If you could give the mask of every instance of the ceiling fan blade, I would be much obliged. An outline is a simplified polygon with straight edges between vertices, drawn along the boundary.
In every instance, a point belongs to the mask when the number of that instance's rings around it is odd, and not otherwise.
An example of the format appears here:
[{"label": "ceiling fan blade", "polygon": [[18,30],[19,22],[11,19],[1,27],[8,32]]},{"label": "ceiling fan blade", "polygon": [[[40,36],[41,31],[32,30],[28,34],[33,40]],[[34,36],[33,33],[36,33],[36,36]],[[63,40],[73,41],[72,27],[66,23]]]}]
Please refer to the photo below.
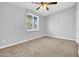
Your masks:
[{"label": "ceiling fan blade", "polygon": [[42,4],[39,2],[33,2],[31,3],[38,4]]},{"label": "ceiling fan blade", "polygon": [[46,6],[46,10],[49,10],[48,6],[47,8]]},{"label": "ceiling fan blade", "polygon": [[47,2],[48,5],[57,4],[57,2]]},{"label": "ceiling fan blade", "polygon": [[41,6],[40,6],[35,10],[39,10]]}]

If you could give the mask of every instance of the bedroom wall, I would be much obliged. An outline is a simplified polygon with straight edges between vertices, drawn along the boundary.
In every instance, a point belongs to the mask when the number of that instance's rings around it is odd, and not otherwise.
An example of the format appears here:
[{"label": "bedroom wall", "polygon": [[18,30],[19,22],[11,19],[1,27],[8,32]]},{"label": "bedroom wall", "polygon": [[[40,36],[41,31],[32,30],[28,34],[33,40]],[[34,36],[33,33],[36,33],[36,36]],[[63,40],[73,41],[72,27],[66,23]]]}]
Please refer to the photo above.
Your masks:
[{"label": "bedroom wall", "polygon": [[28,32],[26,27],[25,24],[25,19],[27,15],[27,13],[31,13],[34,14],[34,12],[21,8],[14,5],[13,5],[6,3],[0,3],[0,47],[3,47],[4,45],[4,47],[11,44],[17,43],[22,41],[31,39],[39,37],[44,35],[44,22],[43,24],[44,20],[44,17],[40,16],[39,17],[40,21],[39,19],[40,23],[39,27],[40,27],[39,31],[34,32],[36,31],[32,32]]},{"label": "bedroom wall", "polygon": [[79,42],[79,3],[77,3],[76,7],[77,5],[76,9],[77,7],[76,12],[76,14],[77,18],[76,16],[77,22],[77,40],[76,40],[78,44]]},{"label": "bedroom wall", "polygon": [[45,31],[48,33],[45,35],[49,36],[54,37],[67,39],[72,40],[76,40],[76,10],[75,6],[73,7],[72,7],[62,11],[56,13],[48,16],[47,18],[46,16],[46,24],[47,28],[46,26],[47,30]]}]

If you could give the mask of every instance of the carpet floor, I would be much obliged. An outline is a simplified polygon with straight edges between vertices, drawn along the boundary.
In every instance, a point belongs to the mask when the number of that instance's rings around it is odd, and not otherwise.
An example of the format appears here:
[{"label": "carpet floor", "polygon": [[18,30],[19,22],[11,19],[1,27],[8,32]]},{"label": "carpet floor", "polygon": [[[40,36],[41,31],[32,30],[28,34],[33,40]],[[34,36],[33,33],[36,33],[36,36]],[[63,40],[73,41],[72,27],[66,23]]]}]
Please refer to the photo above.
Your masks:
[{"label": "carpet floor", "polygon": [[37,39],[31,40],[30,41],[15,45],[15,46],[8,47],[3,49],[0,49],[0,57],[77,57],[78,55],[78,48],[76,47],[78,47],[75,41],[62,39],[49,37],[42,37]]}]

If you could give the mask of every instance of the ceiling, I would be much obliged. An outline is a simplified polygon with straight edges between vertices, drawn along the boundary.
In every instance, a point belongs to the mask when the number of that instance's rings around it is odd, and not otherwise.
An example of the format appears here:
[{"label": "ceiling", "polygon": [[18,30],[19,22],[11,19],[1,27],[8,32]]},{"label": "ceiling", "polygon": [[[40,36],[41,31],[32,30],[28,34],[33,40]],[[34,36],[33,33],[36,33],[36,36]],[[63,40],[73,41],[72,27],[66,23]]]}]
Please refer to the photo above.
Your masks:
[{"label": "ceiling", "polygon": [[10,4],[11,4],[22,7],[23,8],[25,8],[33,11],[43,16],[47,16],[54,13],[58,12],[62,10],[64,10],[71,7],[75,6],[75,2],[58,2],[58,4],[54,5],[52,5],[48,6],[50,10],[48,10],[48,11],[42,8],[38,10],[35,9],[40,5],[35,4],[31,2],[10,2]]}]

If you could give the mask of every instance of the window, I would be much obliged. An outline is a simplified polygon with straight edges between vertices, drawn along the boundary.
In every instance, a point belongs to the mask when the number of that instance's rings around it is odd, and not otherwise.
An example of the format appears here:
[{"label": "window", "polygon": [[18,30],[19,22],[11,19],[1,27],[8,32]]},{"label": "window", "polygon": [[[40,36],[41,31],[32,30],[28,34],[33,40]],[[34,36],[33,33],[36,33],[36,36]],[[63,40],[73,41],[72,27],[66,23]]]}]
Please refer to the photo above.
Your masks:
[{"label": "window", "polygon": [[26,21],[27,31],[38,31],[39,29],[39,17],[35,15],[29,14],[28,12]]}]

